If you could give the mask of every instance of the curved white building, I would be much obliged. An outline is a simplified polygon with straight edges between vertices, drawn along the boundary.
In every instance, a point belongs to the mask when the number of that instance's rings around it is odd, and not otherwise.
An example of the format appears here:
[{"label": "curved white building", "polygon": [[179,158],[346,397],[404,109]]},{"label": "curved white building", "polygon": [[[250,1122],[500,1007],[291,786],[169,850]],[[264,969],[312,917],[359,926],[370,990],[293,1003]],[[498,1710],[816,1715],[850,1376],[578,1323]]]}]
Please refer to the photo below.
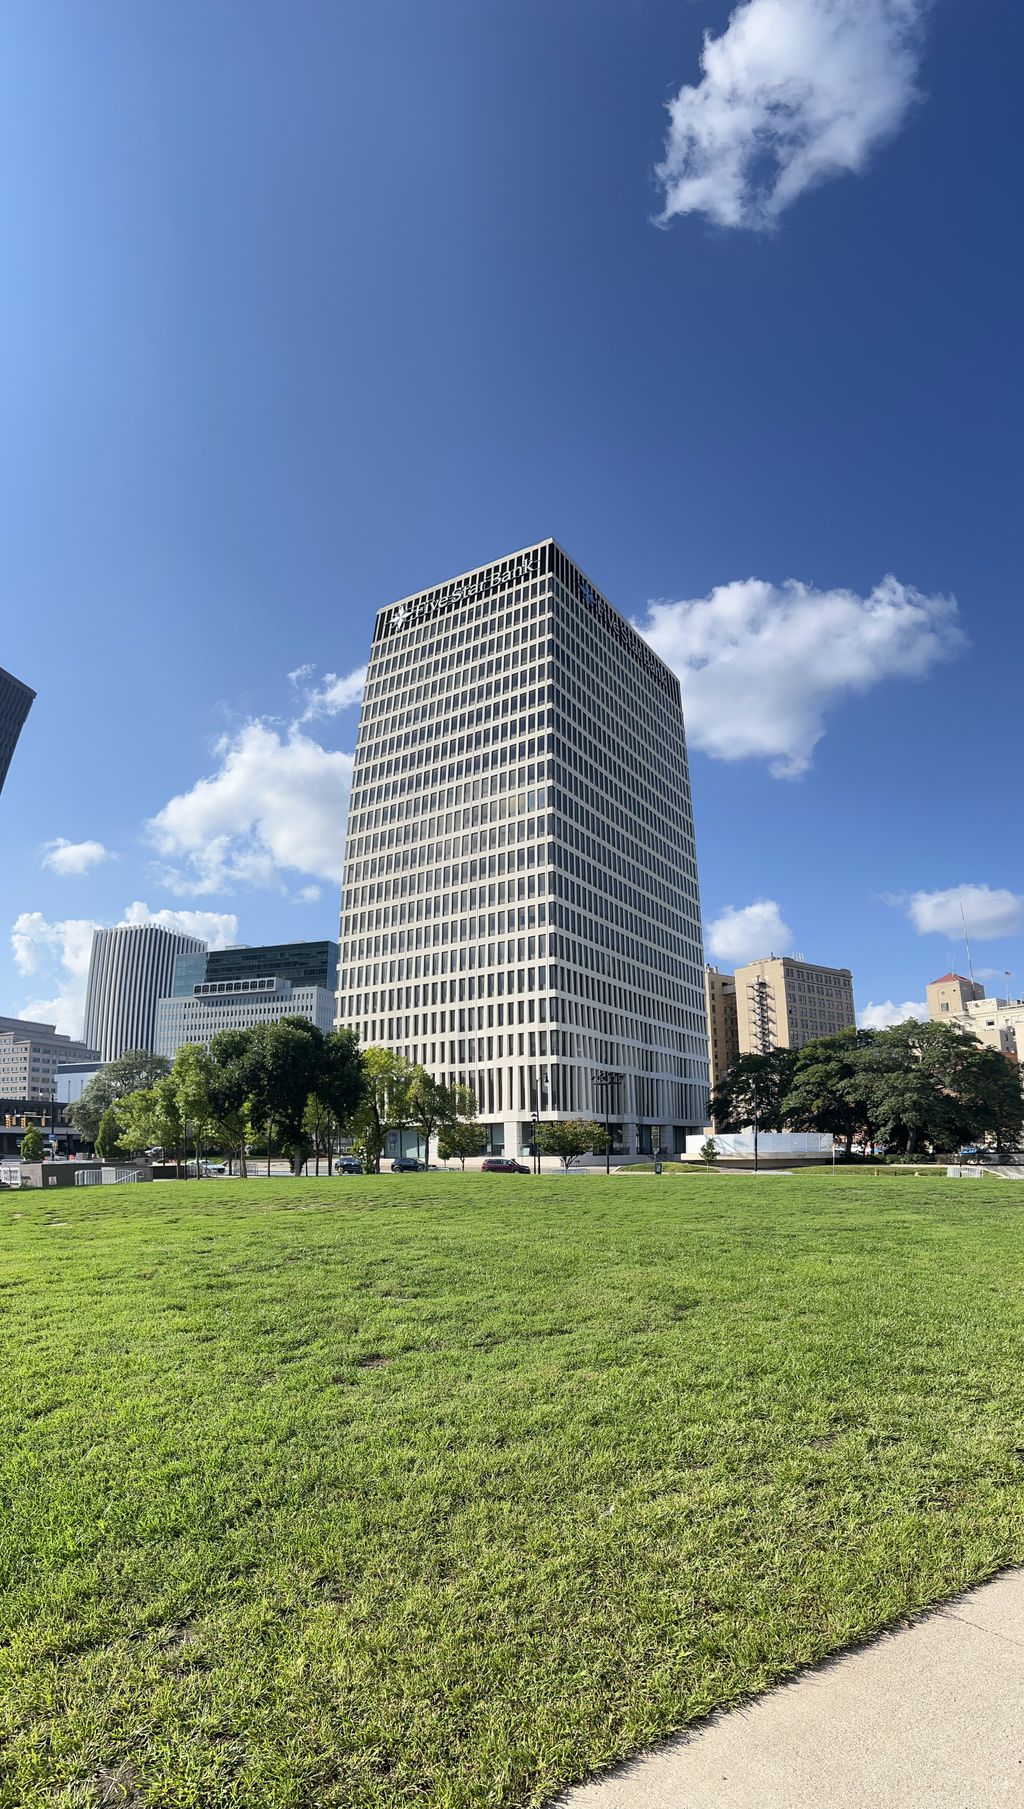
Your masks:
[{"label": "curved white building", "polygon": [[86,1044],[100,1051],[101,1061],[108,1062],[133,1049],[153,1050],[157,999],[171,992],[175,959],[180,955],[205,953],[208,945],[202,940],[153,925],[122,925],[94,932],[90,961],[85,1010]]}]

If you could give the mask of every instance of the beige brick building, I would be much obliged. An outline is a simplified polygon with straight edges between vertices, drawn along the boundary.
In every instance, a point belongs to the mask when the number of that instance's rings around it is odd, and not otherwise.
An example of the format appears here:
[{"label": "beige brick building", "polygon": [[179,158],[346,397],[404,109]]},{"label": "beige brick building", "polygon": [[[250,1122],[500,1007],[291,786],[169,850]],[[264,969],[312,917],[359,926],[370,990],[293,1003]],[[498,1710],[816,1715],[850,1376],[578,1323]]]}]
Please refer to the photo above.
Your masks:
[{"label": "beige brick building", "polygon": [[705,988],[710,1066],[710,1083],[713,1088],[725,1076],[740,1054],[736,998],[736,982],[734,976],[720,973],[717,967],[705,966]]},{"label": "beige brick building", "polygon": [[740,1053],[765,1053],[776,1047],[798,1048],[815,1039],[856,1025],[851,971],[811,964],[795,957],[768,957],[737,968],[735,978],[738,1042]]},{"label": "beige brick building", "polygon": [[1024,1001],[1007,999],[1002,1001],[987,997],[981,983],[950,973],[929,984],[926,993],[929,1015],[933,1021],[954,1022],[977,1037],[982,1044],[997,1049],[1011,1060],[1019,1061],[1024,1053]]},{"label": "beige brick building", "polygon": [[959,1017],[963,1015],[969,1002],[981,1000],[985,997],[985,988],[979,983],[952,972],[944,975],[927,986],[926,995],[929,1017],[934,1021],[940,1021],[946,1017]]}]

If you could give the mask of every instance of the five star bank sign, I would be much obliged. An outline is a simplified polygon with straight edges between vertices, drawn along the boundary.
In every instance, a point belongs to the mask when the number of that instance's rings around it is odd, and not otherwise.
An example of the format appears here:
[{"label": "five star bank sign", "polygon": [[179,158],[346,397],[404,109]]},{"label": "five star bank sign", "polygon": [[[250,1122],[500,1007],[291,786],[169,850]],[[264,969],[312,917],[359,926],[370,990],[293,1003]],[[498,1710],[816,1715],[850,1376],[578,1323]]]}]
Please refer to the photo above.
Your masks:
[{"label": "five star bank sign", "polygon": [[535,577],[539,570],[538,552],[534,551],[487,568],[477,574],[442,585],[421,595],[412,601],[382,611],[378,619],[376,638],[381,638],[428,618],[441,615],[468,602],[481,599]]}]

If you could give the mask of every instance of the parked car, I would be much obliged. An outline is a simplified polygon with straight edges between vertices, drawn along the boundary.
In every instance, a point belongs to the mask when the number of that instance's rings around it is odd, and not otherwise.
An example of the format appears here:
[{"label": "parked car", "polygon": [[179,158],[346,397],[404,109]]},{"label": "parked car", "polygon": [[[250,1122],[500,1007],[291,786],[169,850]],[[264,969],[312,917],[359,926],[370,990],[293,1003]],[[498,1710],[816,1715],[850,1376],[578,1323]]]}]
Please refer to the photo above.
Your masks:
[{"label": "parked car", "polygon": [[202,1167],[202,1176],[207,1178],[226,1175],[227,1171],[226,1164],[220,1163],[204,1163]]},{"label": "parked car", "polygon": [[362,1163],[357,1157],[346,1155],[336,1159],[334,1166],[335,1174],[360,1175],[364,1172]]},{"label": "parked car", "polygon": [[511,1158],[490,1157],[485,1159],[481,1165],[482,1172],[514,1173],[519,1174],[530,1173],[529,1167]]},{"label": "parked car", "polygon": [[410,1157],[399,1157],[392,1160],[391,1169],[392,1173],[419,1172],[423,1166],[417,1159]]}]

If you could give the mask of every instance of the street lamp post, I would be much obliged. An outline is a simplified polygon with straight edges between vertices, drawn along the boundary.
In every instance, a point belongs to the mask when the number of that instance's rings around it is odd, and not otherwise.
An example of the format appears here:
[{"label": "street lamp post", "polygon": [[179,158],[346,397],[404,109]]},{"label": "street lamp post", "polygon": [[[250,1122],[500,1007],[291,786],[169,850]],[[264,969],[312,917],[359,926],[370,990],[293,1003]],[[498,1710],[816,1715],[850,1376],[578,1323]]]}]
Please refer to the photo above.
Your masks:
[{"label": "street lamp post", "polygon": [[608,1070],[594,1070],[592,1075],[595,1092],[603,1097],[603,1111],[606,1133],[606,1174],[610,1175],[611,1124],[611,1094],[613,1090],[617,1093],[625,1077],[620,1072]]},{"label": "street lamp post", "polygon": [[537,1142],[539,1127],[539,1116],[535,1110],[532,1114],[531,1126],[532,1140],[532,1167],[535,1175],[540,1173],[540,1156]]},{"label": "street lamp post", "polygon": [[753,1112],[754,1162],[754,1173],[759,1172],[758,1126],[759,1112],[759,1104],[756,1080],[752,1084]]}]

